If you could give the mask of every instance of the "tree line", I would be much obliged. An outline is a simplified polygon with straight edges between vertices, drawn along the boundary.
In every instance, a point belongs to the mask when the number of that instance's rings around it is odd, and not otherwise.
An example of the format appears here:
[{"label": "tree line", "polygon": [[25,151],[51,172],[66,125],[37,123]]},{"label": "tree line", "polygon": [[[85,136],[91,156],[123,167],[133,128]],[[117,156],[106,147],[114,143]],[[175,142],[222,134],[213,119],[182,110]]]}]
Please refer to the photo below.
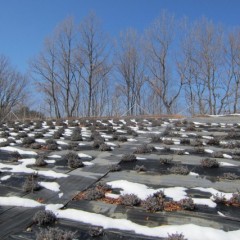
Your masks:
[{"label": "tree line", "polygon": [[[123,30],[116,39],[112,40],[104,30],[97,16],[92,12],[77,25],[72,18],[68,18],[63,21],[44,42],[42,51],[30,62],[31,77],[34,81],[34,86],[42,95],[45,102],[45,112],[50,116],[58,118],[65,117],[94,116],[112,116],[167,113],[172,114],[178,113],[195,115],[200,114],[221,114],[227,112],[235,113],[239,111],[240,57],[240,28],[227,29],[219,24],[215,24],[210,20],[203,18],[191,23],[186,19],[177,19],[170,13],[163,11],[141,35],[134,29]],[[11,68],[9,63],[3,55],[0,59],[0,86],[6,86],[4,82],[9,83],[8,89],[3,87],[0,94],[0,106],[1,110],[13,108],[24,94],[26,85],[26,78]],[[7,96],[9,92],[14,93]]]}]

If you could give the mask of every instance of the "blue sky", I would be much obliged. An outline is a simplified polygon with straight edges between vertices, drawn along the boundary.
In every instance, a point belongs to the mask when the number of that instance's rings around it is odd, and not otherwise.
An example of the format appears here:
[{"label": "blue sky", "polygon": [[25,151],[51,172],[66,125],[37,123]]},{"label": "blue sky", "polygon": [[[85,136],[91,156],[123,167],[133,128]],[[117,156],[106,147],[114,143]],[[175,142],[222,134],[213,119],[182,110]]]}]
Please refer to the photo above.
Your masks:
[{"label": "blue sky", "polygon": [[12,62],[19,70],[24,71],[28,70],[28,63],[31,58],[38,54],[43,45],[44,40],[62,20],[69,16],[73,16],[76,22],[80,22],[83,17],[87,15],[89,11],[95,11],[96,15],[102,20],[102,24],[105,30],[112,36],[117,36],[119,32],[130,27],[134,28],[141,32],[159,15],[160,11],[164,9],[175,15],[177,19],[186,16],[193,21],[203,16],[205,16],[217,23],[221,23],[229,27],[237,26],[240,22],[240,13],[239,15],[240,4],[240,0],[0,0],[0,54],[4,54],[10,58]]}]

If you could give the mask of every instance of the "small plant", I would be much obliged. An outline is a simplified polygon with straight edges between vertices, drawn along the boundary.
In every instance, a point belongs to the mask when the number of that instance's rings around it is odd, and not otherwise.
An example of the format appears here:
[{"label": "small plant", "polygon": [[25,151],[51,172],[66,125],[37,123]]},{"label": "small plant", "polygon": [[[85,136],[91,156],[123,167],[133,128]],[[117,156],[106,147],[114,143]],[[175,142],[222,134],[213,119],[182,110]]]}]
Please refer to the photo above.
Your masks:
[{"label": "small plant", "polygon": [[79,158],[77,154],[74,152],[69,152],[69,153],[65,155],[65,159],[66,158],[68,162],[68,166],[71,168],[75,169],[76,168],[83,167],[83,163],[82,162]]},{"label": "small plant", "polygon": [[226,203],[226,200],[225,195],[221,194],[218,194],[218,193],[214,195],[213,194],[212,198],[214,202],[224,204]]},{"label": "small plant", "polygon": [[135,171],[139,172],[143,172],[147,171],[146,167],[143,165],[136,165],[134,168]]},{"label": "small plant", "polygon": [[193,211],[195,209],[195,205],[192,199],[193,198],[187,198],[180,200],[180,204],[184,210],[188,210]]},{"label": "small plant", "polygon": [[219,166],[219,164],[217,160],[216,159],[206,158],[201,160],[201,165],[202,167],[213,168],[218,168]]},{"label": "small plant", "polygon": [[234,205],[240,205],[240,192],[236,193],[233,193],[231,198],[230,199],[230,203]]},{"label": "small plant", "polygon": [[32,144],[31,143],[31,148],[34,149],[41,149],[42,145],[40,143],[36,143],[36,142]]},{"label": "small plant", "polygon": [[122,171],[121,170],[121,166],[117,164],[113,165],[111,165],[110,169],[109,167],[110,172]]},{"label": "small plant", "polygon": [[122,195],[120,198],[121,202],[122,205],[129,206],[136,206],[140,204],[141,202],[141,200],[134,194],[124,194],[126,195]]},{"label": "small plant", "polygon": [[122,156],[121,160],[124,162],[129,162],[136,161],[137,160],[135,155],[133,154],[126,154]]},{"label": "small plant", "polygon": [[118,136],[118,141],[121,142],[126,142],[127,141],[127,137],[122,135]]},{"label": "small plant", "polygon": [[22,141],[23,145],[29,145],[35,142],[35,139],[31,137],[25,137],[25,139],[24,137]]},{"label": "small plant", "polygon": [[163,211],[164,207],[164,198],[160,196],[159,197],[154,195],[153,196],[149,196],[147,199],[142,202],[142,206],[148,211],[152,212]]},{"label": "small plant", "polygon": [[104,233],[104,229],[101,227],[97,227],[94,226],[90,227],[90,228],[88,232],[91,237],[98,237],[103,235]]},{"label": "small plant", "polygon": [[152,144],[153,143],[161,143],[162,141],[161,135],[159,134],[154,134],[150,135],[150,136]]},{"label": "small plant", "polygon": [[179,165],[175,165],[177,166],[174,166],[168,169],[168,171],[172,174],[185,175],[189,174],[190,171],[189,170],[187,166]]},{"label": "small plant", "polygon": [[207,144],[213,146],[219,146],[220,144],[220,140],[216,138],[211,138],[213,139],[208,140]]},{"label": "small plant", "polygon": [[214,158],[223,158],[223,153],[220,151],[216,151],[218,152],[214,152],[210,155]]},{"label": "small plant", "polygon": [[81,147],[78,143],[74,142],[70,142],[68,146],[67,144],[68,149],[74,151],[80,151],[81,149]]},{"label": "small plant", "polygon": [[185,145],[190,145],[190,139],[186,138],[181,138],[180,140],[180,144]]},{"label": "small plant", "polygon": [[19,153],[20,152],[15,151],[10,154],[11,156],[11,158],[13,162],[18,161],[19,158],[20,160],[21,156]]},{"label": "small plant", "polygon": [[52,150],[53,151],[58,149],[58,146],[56,141],[52,139],[48,139],[46,142],[46,146],[47,150]]},{"label": "small plant", "polygon": [[39,233],[37,234],[36,239],[37,240],[72,240],[76,239],[76,232],[66,231],[62,230],[58,228],[51,228],[47,229],[41,229]]},{"label": "small plant", "polygon": [[155,149],[153,146],[145,144],[144,144],[140,146],[135,150],[135,152],[133,153],[137,154],[141,154],[150,153],[154,151]]},{"label": "small plant", "polygon": [[168,238],[167,236],[166,240],[187,240],[182,233],[180,233],[182,234],[176,233],[174,234],[168,234]]},{"label": "small plant", "polygon": [[33,220],[37,225],[42,226],[46,226],[50,224],[52,224],[56,221],[56,217],[54,213],[52,211],[46,210],[40,210],[33,216]]},{"label": "small plant", "polygon": [[111,151],[112,150],[110,146],[104,143],[103,143],[99,146],[99,150],[102,151]]},{"label": "small plant", "polygon": [[240,179],[240,176],[239,176],[234,173],[227,172],[226,174],[225,172],[221,178],[223,179],[232,180],[236,180]]},{"label": "small plant", "polygon": [[45,160],[46,156],[45,155],[41,155],[37,157],[35,163],[36,166],[41,167],[46,166],[47,165],[47,161],[46,163]]},{"label": "small plant", "polygon": [[38,132],[36,133],[35,133],[34,137],[37,138],[43,138],[44,136],[42,133]]},{"label": "small plant", "polygon": [[18,137],[20,138],[24,138],[28,137],[27,133],[25,132],[19,132]]},{"label": "small plant", "polygon": [[62,138],[62,133],[60,131],[56,131],[55,133],[54,131],[53,138],[56,139],[60,139],[61,136]]},{"label": "small plant", "polygon": [[105,191],[104,193],[103,189],[95,187],[96,188],[91,188],[87,190],[84,194],[84,199],[87,200],[95,200],[100,199],[105,197]]},{"label": "small plant", "polygon": [[40,189],[40,186],[37,181],[37,175],[33,175],[35,174],[28,176],[23,185],[23,191],[26,192],[32,192],[36,191]]},{"label": "small plant", "polygon": [[190,145],[194,147],[199,147],[203,146],[203,142],[202,141],[198,139],[193,139],[195,140],[190,141]]},{"label": "small plant", "polygon": [[71,140],[74,141],[82,141],[81,130],[79,127],[76,127],[73,131],[72,135],[71,136]]},{"label": "small plant", "polygon": [[174,141],[170,139],[164,139],[163,142],[165,145],[174,145]]}]

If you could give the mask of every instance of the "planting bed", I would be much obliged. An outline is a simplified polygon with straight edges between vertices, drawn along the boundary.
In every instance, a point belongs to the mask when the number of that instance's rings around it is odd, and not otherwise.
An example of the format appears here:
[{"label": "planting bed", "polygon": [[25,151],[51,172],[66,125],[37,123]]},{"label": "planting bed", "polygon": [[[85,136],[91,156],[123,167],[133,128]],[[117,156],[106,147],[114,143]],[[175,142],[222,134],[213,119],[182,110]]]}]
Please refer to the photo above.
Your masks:
[{"label": "planting bed", "polygon": [[[194,119],[133,119],[56,121],[20,122],[12,122],[1,124],[0,130],[0,239],[143,239],[184,239],[214,239],[240,239],[240,195],[239,191],[240,175],[240,122],[239,117],[226,116],[224,117],[210,117]],[[172,238],[174,234],[179,235]]]}]

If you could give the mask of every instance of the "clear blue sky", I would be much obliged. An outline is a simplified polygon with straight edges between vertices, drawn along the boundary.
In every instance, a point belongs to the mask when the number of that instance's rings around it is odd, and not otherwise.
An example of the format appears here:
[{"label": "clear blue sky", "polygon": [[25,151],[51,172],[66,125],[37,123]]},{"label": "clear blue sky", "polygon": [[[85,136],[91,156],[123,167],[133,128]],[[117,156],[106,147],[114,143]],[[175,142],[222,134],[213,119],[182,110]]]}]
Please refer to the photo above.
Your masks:
[{"label": "clear blue sky", "polygon": [[96,15],[100,18],[105,29],[111,36],[117,36],[120,31],[130,27],[136,28],[140,32],[144,30],[159,14],[161,10],[165,9],[174,14],[178,19],[186,15],[191,21],[203,16],[203,15],[217,23],[222,23],[228,27],[240,25],[240,0],[0,0],[0,54],[2,53],[9,56],[14,65],[21,71],[26,71],[28,67],[28,61],[40,51],[44,40],[62,20],[71,15],[75,18],[76,22],[80,22],[83,17],[87,15],[89,11],[95,11]]}]

